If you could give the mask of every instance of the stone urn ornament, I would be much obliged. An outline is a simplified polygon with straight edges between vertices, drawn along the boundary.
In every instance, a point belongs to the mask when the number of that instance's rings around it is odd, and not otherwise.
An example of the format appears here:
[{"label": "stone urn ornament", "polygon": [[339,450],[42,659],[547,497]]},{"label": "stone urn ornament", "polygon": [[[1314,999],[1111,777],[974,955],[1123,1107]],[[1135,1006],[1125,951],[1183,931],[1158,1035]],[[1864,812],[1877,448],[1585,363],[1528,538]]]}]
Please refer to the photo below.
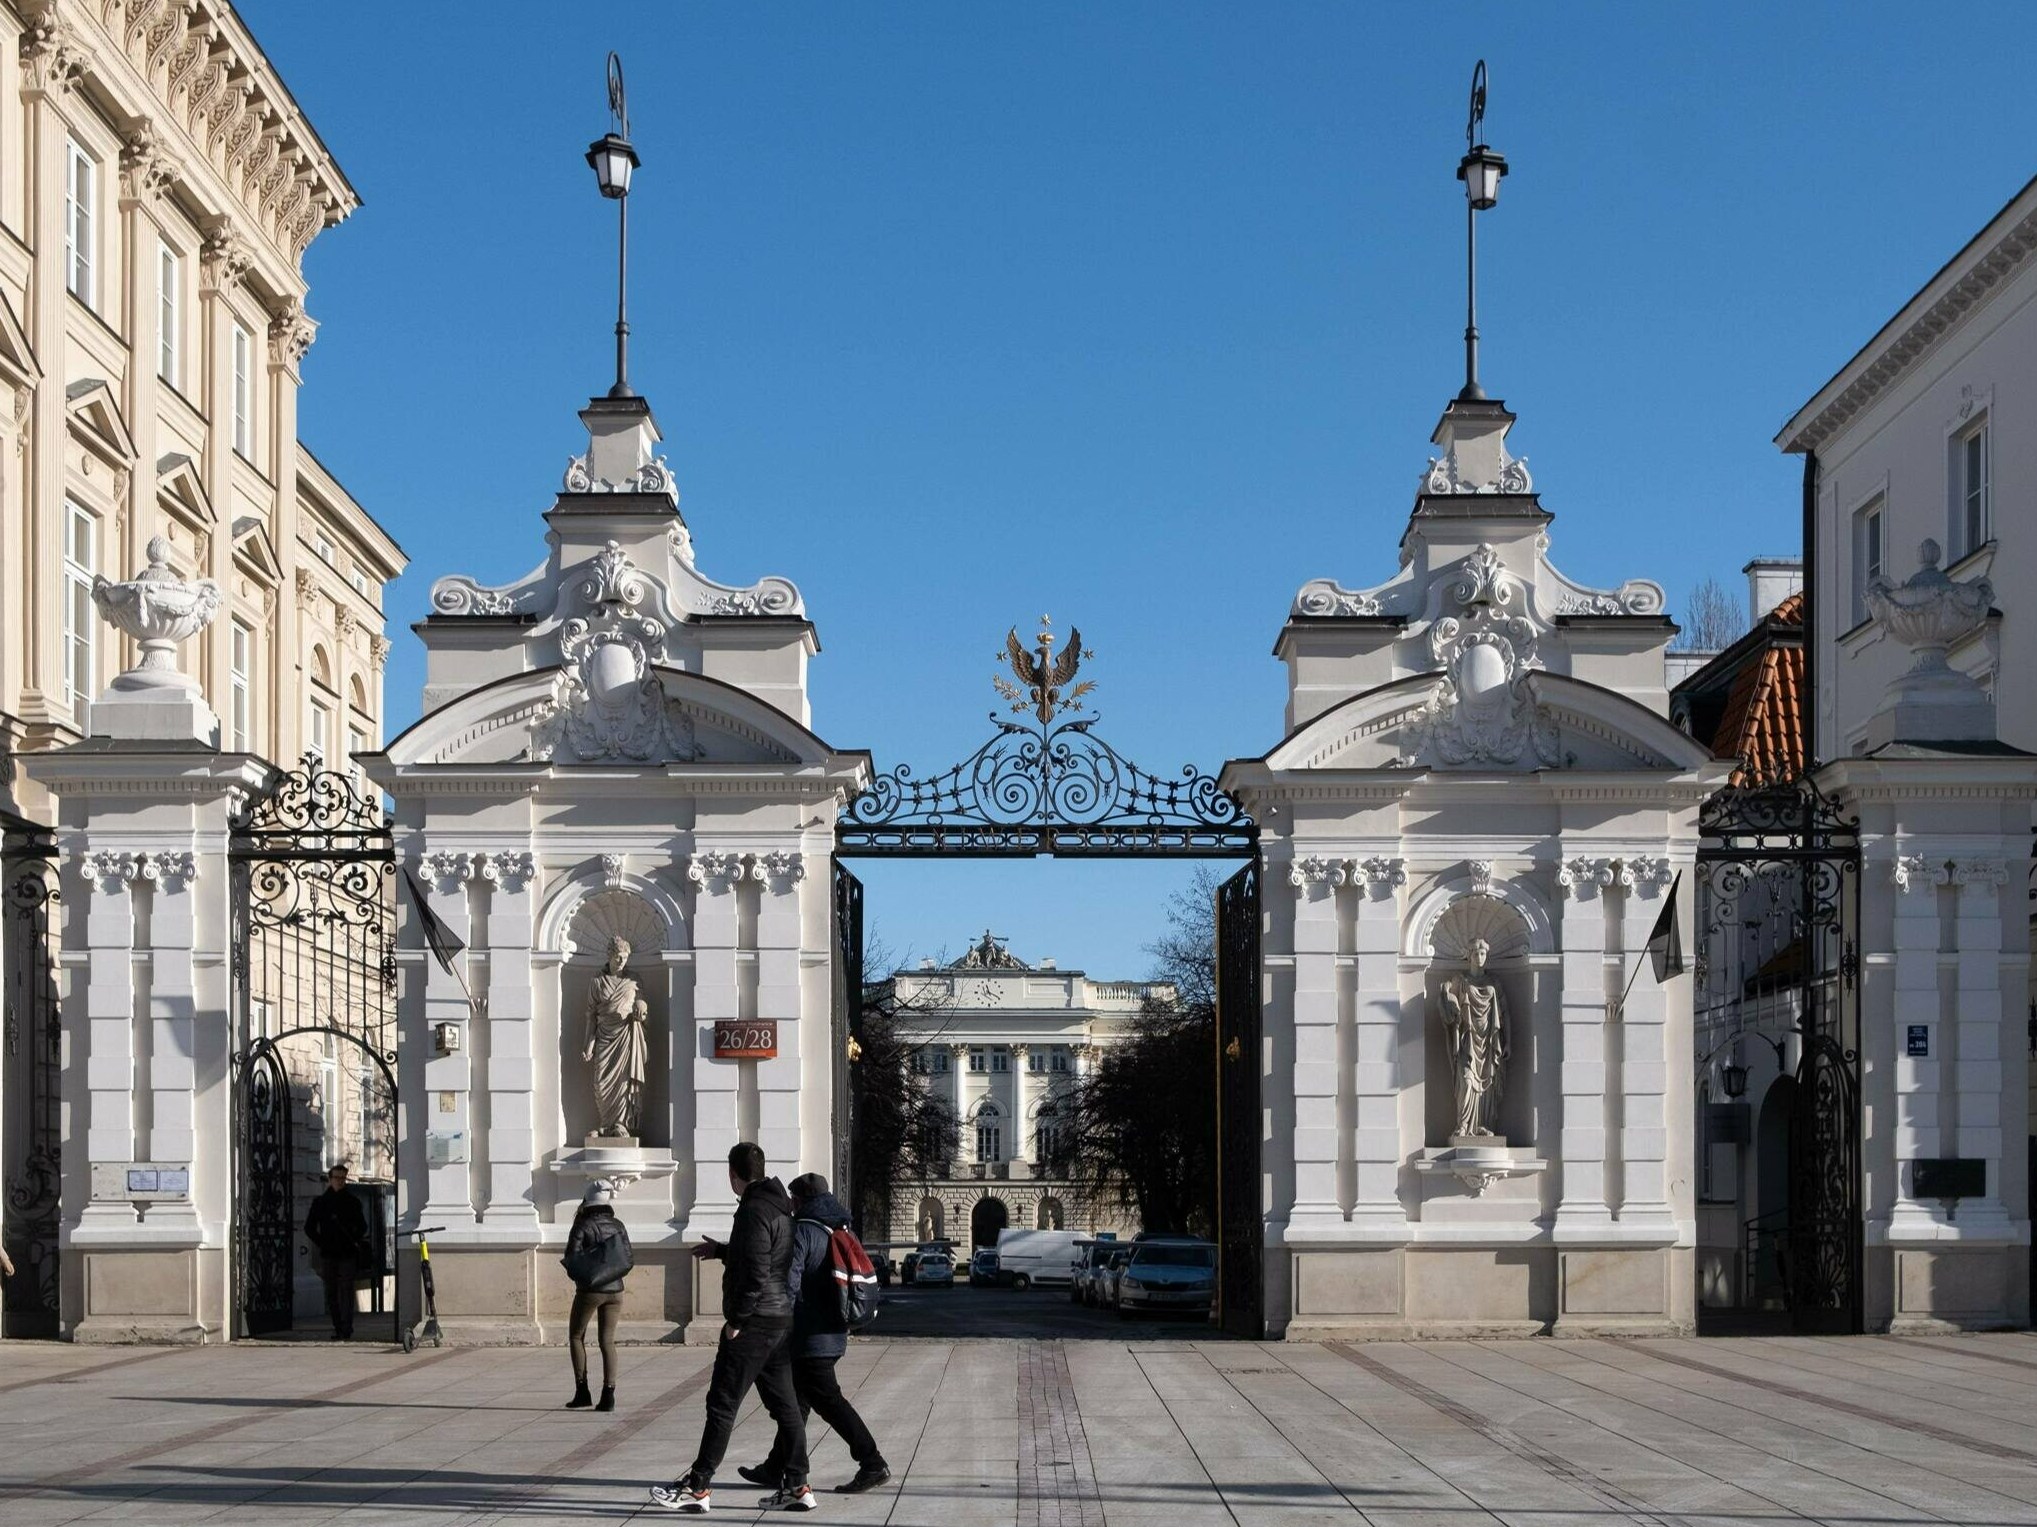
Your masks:
[{"label": "stone urn ornament", "polygon": [[1919,570],[1900,585],[1878,575],[1863,591],[1870,615],[1891,637],[1911,649],[1910,668],[1890,684],[1881,706],[1867,726],[1866,745],[1871,748],[1894,742],[1918,743],[1992,741],[1996,736],[1994,700],[1977,680],[1949,665],[1950,648],[1987,622],[1995,594],[1988,578],[1957,582],[1940,569],[1941,547],[1935,539],[1925,539],[1919,548]]},{"label": "stone urn ornament", "polygon": [[222,604],[222,590],[213,579],[184,580],[170,568],[171,544],[160,535],[147,542],[148,564],[130,580],[116,581],[94,577],[92,600],[106,621],[139,644],[142,660],[113,681],[114,690],[197,689],[198,680],[178,669],[176,655],[179,644],[200,632],[216,615]]}]

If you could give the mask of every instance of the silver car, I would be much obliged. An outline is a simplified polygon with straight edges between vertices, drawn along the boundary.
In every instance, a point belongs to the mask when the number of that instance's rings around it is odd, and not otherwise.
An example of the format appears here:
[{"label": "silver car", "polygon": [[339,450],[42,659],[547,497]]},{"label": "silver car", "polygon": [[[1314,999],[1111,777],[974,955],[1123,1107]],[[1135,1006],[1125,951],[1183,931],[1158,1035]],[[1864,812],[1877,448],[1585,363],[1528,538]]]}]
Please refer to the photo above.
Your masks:
[{"label": "silver car", "polygon": [[1216,1247],[1208,1242],[1152,1241],[1137,1243],[1116,1279],[1115,1302],[1119,1315],[1125,1318],[1140,1312],[1166,1312],[1207,1316],[1213,1305],[1216,1270]]}]

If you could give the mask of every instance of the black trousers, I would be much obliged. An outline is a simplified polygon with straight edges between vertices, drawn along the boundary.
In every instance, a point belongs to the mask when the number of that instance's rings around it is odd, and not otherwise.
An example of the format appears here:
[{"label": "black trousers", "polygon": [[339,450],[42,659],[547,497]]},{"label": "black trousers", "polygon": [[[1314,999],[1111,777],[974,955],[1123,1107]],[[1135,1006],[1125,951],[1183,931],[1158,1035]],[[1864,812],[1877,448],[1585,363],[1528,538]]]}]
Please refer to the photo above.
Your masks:
[{"label": "black trousers", "polygon": [[783,1456],[783,1482],[787,1485],[805,1484],[808,1464],[804,1425],[791,1370],[789,1328],[764,1329],[745,1328],[732,1340],[725,1337],[719,1343],[706,1400],[706,1416],[699,1451],[689,1473],[695,1483],[709,1483],[724,1458],[742,1399],[753,1385],[778,1430],[773,1452]]},{"label": "black trousers", "polygon": [[[799,1356],[792,1359],[792,1368],[802,1421],[811,1413],[817,1413],[844,1440],[859,1471],[884,1465],[882,1454],[857,1410],[839,1386],[836,1370],[837,1356]],[[766,1470],[781,1470],[784,1463],[776,1444],[764,1465]]]},{"label": "black trousers", "polygon": [[324,1287],[327,1312],[335,1334],[344,1337],[351,1337],[354,1327],[356,1296],[355,1292],[356,1264],[354,1258],[326,1256],[322,1260],[320,1272]]},{"label": "black trousers", "polygon": [[616,1332],[623,1301],[622,1292],[598,1292],[584,1289],[576,1292],[569,1318],[569,1352],[576,1384],[587,1383],[588,1366],[586,1335],[590,1319],[596,1320],[604,1387],[613,1387],[617,1370]]}]

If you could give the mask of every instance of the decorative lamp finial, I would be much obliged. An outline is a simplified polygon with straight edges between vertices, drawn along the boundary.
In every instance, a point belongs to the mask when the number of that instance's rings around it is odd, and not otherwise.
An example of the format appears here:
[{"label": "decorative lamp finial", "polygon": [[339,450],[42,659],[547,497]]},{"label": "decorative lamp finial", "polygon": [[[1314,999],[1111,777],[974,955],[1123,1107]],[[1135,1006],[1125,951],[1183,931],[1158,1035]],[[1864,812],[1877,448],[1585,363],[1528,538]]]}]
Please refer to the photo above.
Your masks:
[{"label": "decorative lamp finial", "polygon": [[1509,171],[1505,157],[1491,151],[1481,139],[1487,94],[1487,73],[1484,59],[1475,65],[1470,94],[1466,130],[1467,152],[1457,169],[1457,178],[1464,182],[1467,200],[1467,275],[1466,382],[1458,397],[1467,401],[1483,400],[1486,396],[1478,379],[1478,333],[1476,323],[1476,214],[1496,204],[1499,182]]},{"label": "decorative lamp finial", "polygon": [[629,122],[623,73],[618,54],[610,51],[607,61],[607,90],[612,129],[588,148],[585,159],[595,171],[602,197],[617,201],[619,216],[618,307],[616,330],[616,379],[607,396],[622,399],[636,397],[628,381],[627,354],[629,330],[626,315],[627,247],[627,203],[633,172],[641,162],[629,139]]}]

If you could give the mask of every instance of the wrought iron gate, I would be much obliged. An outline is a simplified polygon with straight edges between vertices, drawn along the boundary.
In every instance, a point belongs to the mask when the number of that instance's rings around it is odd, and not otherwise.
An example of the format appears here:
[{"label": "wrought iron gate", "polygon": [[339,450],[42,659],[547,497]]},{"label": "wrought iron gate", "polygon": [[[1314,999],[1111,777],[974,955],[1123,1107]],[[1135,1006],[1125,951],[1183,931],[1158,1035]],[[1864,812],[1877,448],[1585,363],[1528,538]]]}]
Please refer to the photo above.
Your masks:
[{"label": "wrought iron gate", "polygon": [[1263,1336],[1263,1222],[1261,1073],[1262,996],[1260,989],[1260,867],[1256,861],[1239,870],[1217,891],[1217,1021],[1218,1297],[1217,1321],[1226,1333],[1254,1338]]},{"label": "wrought iron gate", "polygon": [[[838,813],[835,852],[841,857],[1195,858],[1248,861],[1222,888],[1218,924],[1219,996],[1220,1049],[1236,1040],[1239,1058],[1219,1076],[1221,1173],[1238,1180],[1219,1215],[1227,1265],[1222,1297],[1227,1328],[1263,1336],[1259,1096],[1259,826],[1213,775],[1189,766],[1172,775],[1156,774],[1132,762],[1096,733],[1101,718],[1085,708],[1096,684],[1080,674],[1091,657],[1074,628],[1057,654],[1057,634],[1042,628],[1029,650],[1013,627],[999,656],[1010,672],[991,681],[1008,709],[992,713],[993,736],[959,764],[926,775],[904,765],[879,775]],[[836,881],[839,983],[852,971],[860,993],[862,887],[850,876]],[[1254,1121],[1233,1129],[1231,1119]]]},{"label": "wrought iron gate", "polygon": [[[845,865],[834,865],[833,894],[833,933],[835,948],[831,1035],[835,1060],[831,1113],[834,1183],[839,1192],[850,1193],[855,1182],[852,1155],[854,1097],[848,1060],[859,1041],[865,982],[863,967],[863,885]],[[865,1236],[877,1234],[871,1227],[862,1226]],[[862,1205],[853,1206],[860,1219]]]},{"label": "wrought iron gate", "polygon": [[5,1199],[0,1231],[16,1272],[4,1283],[4,1333],[7,1337],[50,1339],[60,1336],[59,1223],[62,1040],[55,960],[53,912],[60,902],[55,873],[55,849],[46,828],[0,812],[5,834],[0,863],[0,977],[4,977],[4,1061],[0,1069],[6,1080],[4,1162],[0,1184]]},{"label": "wrought iron gate", "polygon": [[1777,1226],[1772,1206],[1762,1206],[1783,1249],[1782,1283],[1793,1323],[1805,1332],[1857,1332],[1864,1319],[1858,928],[1860,850],[1856,823],[1843,817],[1808,779],[1755,787],[1728,787],[1701,808],[1697,874],[1696,1016],[1699,1047],[1758,1039],[1785,1056],[1791,1035],[1797,1047],[1789,1137],[1786,1214]]},{"label": "wrought iron gate", "polygon": [[234,817],[230,845],[233,903],[233,969],[236,1011],[236,1176],[235,1265],[237,1334],[254,1337],[290,1327],[293,1312],[299,1183],[315,1181],[330,1160],[347,1159],[357,1180],[396,1187],[400,1116],[396,1085],[396,987],[393,837],[379,805],[365,796],[354,777],[308,760],[300,769],[280,773]]}]

